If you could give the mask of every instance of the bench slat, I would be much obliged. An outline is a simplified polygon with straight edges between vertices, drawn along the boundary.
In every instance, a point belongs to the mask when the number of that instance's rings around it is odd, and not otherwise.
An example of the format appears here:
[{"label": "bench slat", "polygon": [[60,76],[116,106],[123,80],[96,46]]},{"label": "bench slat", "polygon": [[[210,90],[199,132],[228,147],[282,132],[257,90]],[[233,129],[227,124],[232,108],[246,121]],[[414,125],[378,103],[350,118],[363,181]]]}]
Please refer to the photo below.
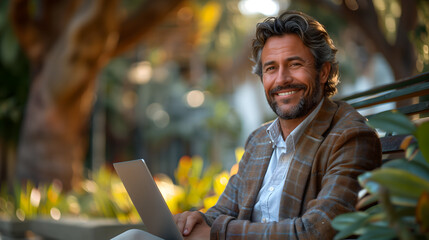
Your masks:
[{"label": "bench slat", "polygon": [[[422,102],[408,106],[402,107],[395,109],[396,110],[408,116],[418,114],[429,112],[429,101],[424,101],[426,102]],[[366,115],[367,118],[369,118],[374,115],[379,114],[378,113],[374,114]],[[388,110],[386,111],[382,111],[385,112],[390,111],[392,110]]]},{"label": "bench slat", "polygon": [[387,136],[380,138],[380,140],[382,147],[382,151],[384,154],[389,153],[403,151],[400,147],[401,144],[403,140],[407,135],[395,135],[393,136]]},{"label": "bench slat", "polygon": [[411,77],[407,78],[403,80],[397,81],[393,83],[384,85],[365,91],[358,93],[342,98],[343,101],[346,101],[372,95],[380,93],[387,91],[405,87],[415,84],[423,82],[428,82],[429,80],[429,72],[427,72]]},{"label": "bench slat", "polygon": [[409,88],[400,89],[380,96],[369,99],[354,103],[351,103],[352,106],[357,109],[372,106],[378,104],[380,104],[394,101],[398,101],[418,96],[428,95],[429,93],[429,82],[425,82],[418,85],[407,87]]},{"label": "bench slat", "polygon": [[[346,101],[356,109],[360,109],[368,107],[372,107],[388,103],[396,103],[403,100],[412,100],[413,98],[420,97],[418,103],[414,104],[408,101],[405,106],[400,107],[396,106],[397,111],[409,116],[415,115],[420,119],[424,119],[422,115],[416,115],[429,112],[429,103],[428,99],[429,93],[429,72],[427,72],[414,76],[389,84],[380,86],[363,92],[357,93],[341,98],[341,100]],[[406,135],[387,135],[380,138],[383,156],[383,163],[393,159],[404,158],[405,154],[404,150],[399,147]],[[365,116],[369,118],[374,114]]]}]

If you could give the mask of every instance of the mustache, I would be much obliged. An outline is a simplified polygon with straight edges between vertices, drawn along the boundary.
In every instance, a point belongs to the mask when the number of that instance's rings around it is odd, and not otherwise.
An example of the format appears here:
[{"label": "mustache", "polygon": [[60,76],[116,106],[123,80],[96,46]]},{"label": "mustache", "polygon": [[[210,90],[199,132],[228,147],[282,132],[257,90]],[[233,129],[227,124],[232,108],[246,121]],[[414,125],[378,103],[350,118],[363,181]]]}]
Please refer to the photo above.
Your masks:
[{"label": "mustache", "polygon": [[291,89],[306,90],[307,88],[308,87],[302,84],[287,84],[289,85],[278,86],[274,88],[269,91],[270,95],[274,94],[279,91]]}]

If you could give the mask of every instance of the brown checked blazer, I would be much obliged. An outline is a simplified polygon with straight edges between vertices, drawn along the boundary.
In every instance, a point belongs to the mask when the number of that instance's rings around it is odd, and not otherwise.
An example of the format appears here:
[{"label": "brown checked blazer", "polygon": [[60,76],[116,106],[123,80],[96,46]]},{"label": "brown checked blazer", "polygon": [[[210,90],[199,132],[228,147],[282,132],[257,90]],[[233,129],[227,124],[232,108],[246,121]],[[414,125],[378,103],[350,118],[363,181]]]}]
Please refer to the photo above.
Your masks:
[{"label": "brown checked blazer", "polygon": [[379,167],[381,163],[381,147],[377,134],[365,124],[365,119],[348,104],[325,99],[321,109],[315,118],[306,129],[296,146],[296,151],[286,178],[281,201],[279,216],[279,222],[263,223],[257,223],[251,222],[252,211],[273,151],[272,145],[266,131],[269,124],[264,125],[253,132],[247,140],[243,157],[240,163],[238,173],[231,177],[224,192],[220,197],[216,205],[208,210],[205,215],[207,221],[211,227],[211,239],[332,239],[336,232],[330,224],[333,218],[342,213],[353,211],[357,200],[357,194],[360,189],[357,176],[369,170]]}]

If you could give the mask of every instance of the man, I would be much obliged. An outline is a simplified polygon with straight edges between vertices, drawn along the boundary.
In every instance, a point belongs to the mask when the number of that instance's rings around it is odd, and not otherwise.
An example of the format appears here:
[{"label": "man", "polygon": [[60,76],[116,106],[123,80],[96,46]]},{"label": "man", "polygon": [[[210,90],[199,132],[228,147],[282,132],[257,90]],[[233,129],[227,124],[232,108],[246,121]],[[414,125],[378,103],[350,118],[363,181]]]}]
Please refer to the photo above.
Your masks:
[{"label": "man", "polygon": [[264,125],[250,135],[245,146],[245,153],[240,163],[238,173],[230,178],[225,190],[214,207],[210,208],[205,214],[195,211],[174,215],[177,226],[185,237],[198,239],[207,238],[218,239],[269,239],[332,239],[335,233],[330,223],[335,216],[354,210],[359,189],[357,176],[379,166],[381,161],[381,147],[376,133],[365,124],[365,119],[346,103],[330,101],[329,97],[335,94],[338,75],[338,64],[335,59],[336,49],[331,39],[322,25],[310,17],[300,12],[288,11],[276,18],[272,17],[257,25],[256,36],[253,42],[254,73],[261,77],[268,103],[279,117],[272,122]]},{"label": "man", "polygon": [[[272,17],[257,25],[256,34],[253,44],[254,73],[261,77],[268,103],[278,116],[276,120],[257,129],[249,136],[245,146],[245,152],[239,166],[238,173],[230,178],[225,190],[214,207],[203,213],[196,211],[179,214],[174,216],[178,229],[189,239],[332,239],[335,233],[330,223],[337,215],[355,210],[359,185],[356,176],[380,166],[381,160],[381,147],[376,133],[365,124],[365,119],[349,105],[345,103],[332,101],[328,98],[335,94],[338,80],[338,64],[335,57],[337,50],[323,26],[312,18],[300,12],[288,11],[276,18]],[[137,231],[133,236],[141,236]]]}]

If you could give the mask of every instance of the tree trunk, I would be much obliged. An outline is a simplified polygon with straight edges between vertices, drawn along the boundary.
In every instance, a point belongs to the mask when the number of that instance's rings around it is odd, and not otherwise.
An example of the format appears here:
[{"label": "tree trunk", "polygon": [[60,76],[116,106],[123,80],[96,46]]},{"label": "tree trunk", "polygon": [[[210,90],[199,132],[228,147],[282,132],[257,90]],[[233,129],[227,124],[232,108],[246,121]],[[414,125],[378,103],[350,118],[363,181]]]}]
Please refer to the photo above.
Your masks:
[{"label": "tree trunk", "polygon": [[65,188],[69,189],[80,180],[87,143],[87,129],[89,116],[95,91],[96,74],[106,62],[106,58],[116,45],[117,39],[117,1],[93,1],[81,6],[53,46],[45,56],[41,69],[33,79],[18,149],[18,158],[17,173],[19,179],[29,179],[35,182],[50,182],[54,179],[61,180]]},{"label": "tree trunk", "polygon": [[88,145],[88,131],[89,117],[93,104],[97,75],[101,68],[113,57],[132,48],[172,11],[180,4],[180,0],[144,1],[134,14],[122,20],[118,0],[100,0],[70,1],[40,0],[37,14],[32,13],[28,0],[14,0],[11,5],[11,21],[21,46],[29,58],[33,71],[33,75],[27,107],[21,131],[16,168],[17,177],[22,180],[29,179],[36,183],[49,183],[56,179],[60,180],[67,191],[81,180],[84,160]]}]

